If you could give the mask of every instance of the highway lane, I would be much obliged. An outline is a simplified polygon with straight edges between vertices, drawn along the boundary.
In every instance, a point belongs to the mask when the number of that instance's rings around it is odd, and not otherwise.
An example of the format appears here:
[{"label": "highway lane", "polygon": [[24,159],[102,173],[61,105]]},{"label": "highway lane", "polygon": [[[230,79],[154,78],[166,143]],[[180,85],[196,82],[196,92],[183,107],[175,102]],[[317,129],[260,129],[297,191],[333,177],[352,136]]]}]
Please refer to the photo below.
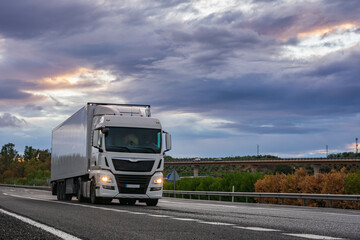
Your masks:
[{"label": "highway lane", "polygon": [[38,190],[8,188],[0,187],[0,208],[18,214],[82,239],[230,239],[360,239],[360,211],[322,208],[312,208],[236,203],[231,203],[165,198],[160,201],[158,207],[149,207],[141,203],[134,206],[121,206],[114,200],[110,205],[93,205],[85,203],[78,204],[75,200],[68,202],[60,202],[55,200],[55,196],[51,196],[49,192]]}]

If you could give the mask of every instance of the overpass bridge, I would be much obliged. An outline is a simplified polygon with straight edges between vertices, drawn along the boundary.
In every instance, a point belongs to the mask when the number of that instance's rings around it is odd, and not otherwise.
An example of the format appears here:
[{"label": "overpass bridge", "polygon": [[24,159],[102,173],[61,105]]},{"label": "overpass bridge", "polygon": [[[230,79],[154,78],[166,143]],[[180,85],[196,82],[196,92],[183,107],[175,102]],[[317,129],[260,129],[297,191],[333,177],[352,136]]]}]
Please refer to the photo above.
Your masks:
[{"label": "overpass bridge", "polygon": [[197,160],[199,161],[191,160],[181,160],[177,161],[175,160],[169,161],[165,161],[165,166],[189,165],[193,167],[194,173],[194,177],[198,176],[199,167],[202,165],[246,165],[250,166],[252,171],[255,172],[257,167],[260,166],[288,165],[304,164],[309,165],[314,168],[314,174],[318,174],[320,170],[321,165],[330,164],[360,164],[360,158],[267,158],[269,159],[263,158],[265,159],[253,159],[215,160]]}]

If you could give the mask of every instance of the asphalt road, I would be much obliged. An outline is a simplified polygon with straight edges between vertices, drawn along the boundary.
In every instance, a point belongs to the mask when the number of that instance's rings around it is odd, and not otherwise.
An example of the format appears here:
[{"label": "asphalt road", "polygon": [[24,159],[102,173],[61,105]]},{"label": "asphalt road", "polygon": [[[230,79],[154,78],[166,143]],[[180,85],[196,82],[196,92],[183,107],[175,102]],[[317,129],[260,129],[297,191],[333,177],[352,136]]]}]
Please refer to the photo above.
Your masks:
[{"label": "asphalt road", "polygon": [[[93,205],[86,203],[79,203],[74,199],[68,202],[57,201],[55,196],[51,196],[49,191],[0,187],[0,239],[100,239],[104,240],[117,239],[360,239],[360,211],[323,208],[314,208],[235,203],[164,198],[160,201],[157,207],[148,207],[142,203],[138,203],[134,206],[122,206],[115,200],[109,205]],[[40,226],[45,226],[56,234],[50,233]],[[16,215],[30,221],[17,219]]]}]

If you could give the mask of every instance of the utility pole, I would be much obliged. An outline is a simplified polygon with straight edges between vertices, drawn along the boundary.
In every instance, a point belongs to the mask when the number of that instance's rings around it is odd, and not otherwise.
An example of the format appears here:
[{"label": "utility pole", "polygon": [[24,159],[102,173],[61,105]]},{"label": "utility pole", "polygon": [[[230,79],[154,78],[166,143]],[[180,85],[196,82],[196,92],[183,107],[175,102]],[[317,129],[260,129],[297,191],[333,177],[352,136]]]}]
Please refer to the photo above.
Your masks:
[{"label": "utility pole", "polygon": [[257,156],[259,156],[259,144],[257,144]]},{"label": "utility pole", "polygon": [[357,137],[355,138],[356,144],[356,154],[358,154],[358,138]]}]

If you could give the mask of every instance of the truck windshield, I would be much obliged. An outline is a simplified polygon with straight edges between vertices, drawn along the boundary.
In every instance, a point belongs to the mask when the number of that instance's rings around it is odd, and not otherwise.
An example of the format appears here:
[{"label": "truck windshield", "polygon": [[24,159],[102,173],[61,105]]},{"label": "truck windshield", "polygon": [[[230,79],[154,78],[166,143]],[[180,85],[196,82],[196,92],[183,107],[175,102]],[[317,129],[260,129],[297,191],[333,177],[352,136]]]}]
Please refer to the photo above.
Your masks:
[{"label": "truck windshield", "polygon": [[124,152],[149,153],[161,153],[161,129],[132,128],[118,127],[109,127],[109,131],[107,133],[105,137],[105,145],[107,151]]}]

